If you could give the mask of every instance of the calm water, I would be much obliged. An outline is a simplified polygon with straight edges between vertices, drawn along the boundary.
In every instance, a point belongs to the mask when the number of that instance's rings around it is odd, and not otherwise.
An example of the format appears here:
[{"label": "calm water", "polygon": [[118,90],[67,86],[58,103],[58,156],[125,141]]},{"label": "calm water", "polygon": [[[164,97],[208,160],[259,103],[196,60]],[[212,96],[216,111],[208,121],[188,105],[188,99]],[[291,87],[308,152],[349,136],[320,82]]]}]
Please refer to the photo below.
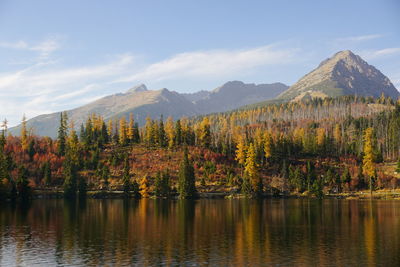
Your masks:
[{"label": "calm water", "polygon": [[17,205],[3,204],[0,210],[0,266],[60,266],[76,265],[97,266],[101,265],[112,266],[160,266],[317,266],[400,266],[400,201],[314,200],[213,200],[179,201],[143,200],[138,201],[108,200],[90,200],[72,203],[61,200],[35,200],[28,206],[22,207]]}]

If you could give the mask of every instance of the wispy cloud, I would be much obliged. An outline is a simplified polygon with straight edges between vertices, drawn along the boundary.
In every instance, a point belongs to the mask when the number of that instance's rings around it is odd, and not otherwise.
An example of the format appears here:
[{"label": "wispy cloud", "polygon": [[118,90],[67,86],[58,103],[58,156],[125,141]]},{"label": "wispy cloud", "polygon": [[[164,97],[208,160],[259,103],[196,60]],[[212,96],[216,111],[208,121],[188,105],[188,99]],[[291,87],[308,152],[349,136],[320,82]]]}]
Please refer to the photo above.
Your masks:
[{"label": "wispy cloud", "polygon": [[361,54],[367,59],[372,59],[384,57],[393,55],[397,55],[400,54],[400,47],[395,47],[393,48],[388,48],[376,50],[372,50],[362,51]]},{"label": "wispy cloud", "polygon": [[[12,72],[0,73],[0,114],[8,119],[11,125],[17,124],[22,117],[22,113],[26,113],[28,118],[44,113],[48,113],[84,104],[103,95],[105,87],[111,81],[122,75],[131,68],[134,57],[128,54],[114,56],[112,60],[106,63],[83,67],[67,68],[61,68],[56,62],[39,60],[38,62],[28,67]],[[52,50],[44,47],[41,52]]]},{"label": "wispy cloud", "polygon": [[213,77],[229,76],[261,66],[281,64],[289,63],[295,60],[298,49],[283,49],[279,48],[275,45],[271,45],[241,50],[219,50],[201,51],[182,53],[173,56],[165,60],[151,64],[135,74],[119,78],[116,82],[153,81],[159,81],[179,78],[196,77],[208,78]]},{"label": "wispy cloud", "polygon": [[49,38],[48,38],[41,42],[34,44],[28,43],[25,41],[19,40],[21,41],[11,42],[0,42],[0,48],[10,49],[31,51],[39,53],[40,57],[44,58],[48,57],[51,53],[57,50],[61,47],[60,42],[61,37],[57,36]]},{"label": "wispy cloud", "polygon": [[382,38],[384,36],[381,34],[371,34],[369,35],[365,35],[353,36],[341,38],[337,38],[336,41],[339,42],[359,42],[368,41],[370,40]]}]

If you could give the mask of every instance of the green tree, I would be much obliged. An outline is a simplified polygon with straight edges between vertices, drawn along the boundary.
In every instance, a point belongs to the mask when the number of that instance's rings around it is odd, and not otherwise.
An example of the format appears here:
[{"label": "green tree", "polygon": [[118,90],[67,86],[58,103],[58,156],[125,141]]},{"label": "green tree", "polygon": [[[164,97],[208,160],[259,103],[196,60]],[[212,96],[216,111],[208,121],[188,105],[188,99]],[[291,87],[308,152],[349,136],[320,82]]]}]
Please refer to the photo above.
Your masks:
[{"label": "green tree", "polygon": [[168,172],[166,171],[164,172],[158,172],[155,179],[155,195],[158,197],[168,197],[170,193],[170,184],[169,186],[170,181],[170,177]]},{"label": "green tree", "polygon": [[341,182],[346,185],[348,186],[351,181],[351,177],[350,172],[348,167],[346,165],[345,169],[342,174],[341,178]]},{"label": "green tree", "polygon": [[175,144],[177,145],[181,145],[183,141],[182,136],[182,132],[181,121],[179,120],[177,120],[175,124]]},{"label": "green tree", "polygon": [[82,198],[86,196],[87,190],[87,185],[86,181],[84,177],[80,176],[78,180],[78,189],[79,197]]},{"label": "green tree", "polygon": [[184,149],[184,154],[183,159],[180,165],[178,184],[178,189],[180,197],[181,198],[191,198],[195,197],[196,194],[195,179],[194,169],[192,164],[189,160],[188,155],[188,150],[186,146]]},{"label": "green tree", "polygon": [[29,185],[28,177],[28,173],[27,169],[23,166],[20,166],[18,170],[18,178],[16,183],[16,187],[18,196],[21,200],[28,200],[31,196],[31,189]]},{"label": "green tree", "polygon": [[123,173],[122,179],[123,185],[123,189],[125,196],[129,196],[130,190],[131,192],[132,187],[130,179],[130,172],[129,159],[127,155],[125,157]]},{"label": "green tree", "polygon": [[67,120],[68,120],[66,111],[65,113],[60,113],[60,125],[58,131],[58,141],[57,139],[58,147],[58,153],[60,156],[64,156],[66,151],[66,147],[67,129]]},{"label": "green tree", "polygon": [[32,139],[29,143],[28,147],[27,152],[29,156],[29,159],[32,163],[33,159],[33,158],[36,152],[35,151],[35,141]]},{"label": "green tree", "polygon": [[163,117],[162,115],[159,122],[158,131],[158,142],[161,148],[162,147],[166,147],[167,145],[167,140],[164,126]]},{"label": "green tree", "polygon": [[51,175],[51,168],[50,163],[51,162],[47,161],[43,164],[42,169],[43,167],[43,181],[45,185],[49,186],[51,183],[52,178]]},{"label": "green tree", "polygon": [[311,192],[311,188],[314,183],[314,182],[316,179],[315,166],[311,163],[313,162],[309,161],[307,162],[306,171],[307,171],[306,175],[307,187],[307,191]]},{"label": "green tree", "polygon": [[64,197],[72,199],[76,197],[77,189],[78,174],[76,168],[72,163],[67,160],[64,163],[63,176],[64,174],[64,182],[63,186],[64,190]]}]

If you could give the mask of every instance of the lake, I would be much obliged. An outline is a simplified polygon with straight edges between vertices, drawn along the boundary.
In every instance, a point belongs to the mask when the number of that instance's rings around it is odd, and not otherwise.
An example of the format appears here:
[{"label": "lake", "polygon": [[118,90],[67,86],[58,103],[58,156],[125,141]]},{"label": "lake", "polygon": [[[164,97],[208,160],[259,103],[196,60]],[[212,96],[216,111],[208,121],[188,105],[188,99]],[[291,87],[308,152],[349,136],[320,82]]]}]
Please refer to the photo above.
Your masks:
[{"label": "lake", "polygon": [[400,201],[392,200],[309,200],[305,199],[229,200],[155,200],[151,199],[135,200],[102,200],[88,199],[84,201],[69,202],[62,200],[34,200],[28,205],[2,203],[0,211],[0,266],[7,266],[172,266],[400,266]]}]

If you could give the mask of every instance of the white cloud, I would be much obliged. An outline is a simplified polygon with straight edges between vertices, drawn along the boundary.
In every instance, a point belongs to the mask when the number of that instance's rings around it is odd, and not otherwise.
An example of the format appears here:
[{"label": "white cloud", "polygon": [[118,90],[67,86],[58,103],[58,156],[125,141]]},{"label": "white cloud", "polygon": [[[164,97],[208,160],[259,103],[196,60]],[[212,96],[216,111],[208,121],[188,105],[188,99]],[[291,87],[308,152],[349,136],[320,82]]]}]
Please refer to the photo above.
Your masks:
[{"label": "white cloud", "polygon": [[71,68],[59,68],[56,62],[48,61],[41,61],[26,68],[14,72],[4,73],[0,73],[0,112],[2,119],[6,116],[12,126],[19,123],[23,113],[29,118],[40,114],[52,112],[69,108],[86,103],[103,95],[105,87],[110,81],[132,69],[133,56],[126,54],[115,56],[111,62],[91,66]]},{"label": "white cloud", "polygon": [[384,36],[380,34],[371,34],[369,35],[353,36],[349,37],[341,38],[336,39],[337,42],[358,42],[367,41],[375,39],[381,38]]},{"label": "white cloud", "polygon": [[154,81],[159,81],[187,77],[195,77],[208,78],[213,77],[230,76],[248,70],[261,66],[281,64],[289,63],[295,60],[295,55],[298,49],[280,49],[273,45],[243,50],[217,50],[190,52],[178,54],[170,58],[150,65],[133,75],[122,77],[114,82]]},{"label": "white cloud", "polygon": [[48,38],[41,42],[36,44],[30,44],[22,40],[14,42],[0,42],[0,47],[2,48],[20,50],[25,50],[30,51],[37,52],[41,58],[45,58],[47,57],[53,52],[57,50],[61,47],[60,43],[60,39],[62,39],[58,36]]},{"label": "white cloud", "polygon": [[400,54],[400,47],[396,47],[394,48],[388,48],[377,50],[373,50],[363,51],[361,54],[367,59],[372,59],[379,58],[391,55],[395,55]]}]

